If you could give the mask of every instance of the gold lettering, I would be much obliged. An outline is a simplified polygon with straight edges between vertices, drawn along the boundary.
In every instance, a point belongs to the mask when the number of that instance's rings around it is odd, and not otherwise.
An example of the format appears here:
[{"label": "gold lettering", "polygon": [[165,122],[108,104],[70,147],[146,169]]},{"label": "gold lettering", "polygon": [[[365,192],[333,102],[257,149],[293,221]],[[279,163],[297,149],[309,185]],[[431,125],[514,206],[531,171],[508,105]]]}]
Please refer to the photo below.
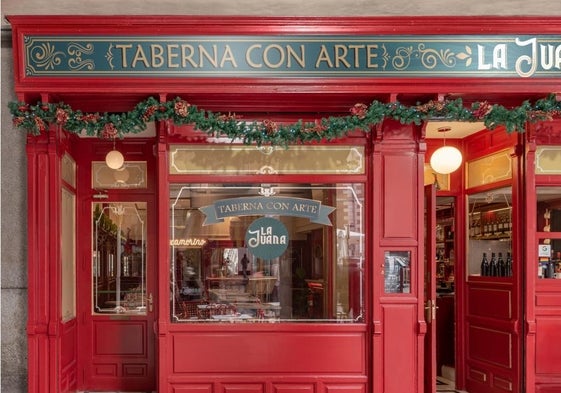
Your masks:
[{"label": "gold lettering", "polygon": [[127,55],[126,50],[132,48],[132,44],[119,44],[115,45],[116,49],[121,49],[122,55],[122,62],[123,68],[127,68],[128,66],[127,59]]},{"label": "gold lettering", "polygon": [[[264,61],[266,65],[270,68],[278,68],[284,63],[285,55],[283,50],[281,46],[276,44],[273,44],[266,47],[264,53]],[[269,61],[269,51],[271,50],[274,49],[278,50],[279,54],[279,59],[278,63],[273,63]]]},{"label": "gold lettering", "polygon": [[136,63],[140,61],[141,62],[142,62],[147,69],[149,66],[149,62],[140,43],[137,47],[135,55],[131,64],[132,68],[136,68]]},{"label": "gold lettering", "polygon": [[200,59],[200,67],[202,68],[204,67],[203,62],[203,57],[207,58],[212,65],[213,65],[216,69],[218,65],[217,53],[217,49],[216,45],[212,45],[213,49],[213,56],[210,55],[206,50],[203,45],[199,45]]},{"label": "gold lettering", "polygon": [[253,44],[255,45],[251,45],[246,52],[246,60],[247,64],[253,68],[261,68],[263,65],[260,63],[254,63],[252,59],[251,58],[251,52],[255,49],[260,49],[262,45],[258,44]]},{"label": "gold lettering", "polygon": [[179,68],[179,63],[175,62],[174,64],[173,59],[177,59],[179,56],[179,54],[173,50],[175,49],[179,49],[179,46],[176,44],[171,44],[167,46],[168,62],[168,67],[173,68]]},{"label": "gold lettering", "polygon": [[354,52],[354,67],[356,68],[360,67],[359,54],[359,50],[365,48],[365,45],[349,45],[348,48]]},{"label": "gold lettering", "polygon": [[226,61],[227,61],[231,62],[233,67],[236,68],[238,67],[231,49],[229,45],[226,45],[225,51],[222,58],[220,65],[221,68],[223,68]]},{"label": "gold lettering", "polygon": [[293,46],[288,45],[287,48],[288,56],[287,67],[290,68],[292,67],[291,59],[294,58],[295,61],[299,64],[301,68],[305,68],[305,56],[304,51],[305,53],[305,49],[304,45],[300,45],[300,57],[298,57],[298,55],[296,51],[291,47]]},{"label": "gold lettering", "polygon": [[347,47],[344,45],[335,45],[334,49],[335,49],[336,68],[339,68],[341,62],[346,68],[350,68],[350,64],[347,62],[346,58],[348,51]]},{"label": "gold lettering", "polygon": [[163,66],[165,62],[163,54],[164,53],[164,49],[162,45],[156,44],[151,46],[152,67],[156,68],[161,67]]},{"label": "gold lettering", "polygon": [[333,68],[333,64],[328,53],[327,49],[325,45],[321,45],[321,49],[316,62],[315,67],[320,69],[320,65],[322,62],[326,62],[329,68]]},{"label": "gold lettering", "polygon": [[377,51],[379,45],[375,44],[373,45],[367,45],[367,68],[378,68],[378,64],[373,62],[371,61],[379,56],[373,51]]},{"label": "gold lettering", "polygon": [[186,68],[188,63],[194,68],[198,68],[196,62],[192,59],[194,51],[194,49],[192,45],[184,44],[181,46],[182,54],[182,68]]}]

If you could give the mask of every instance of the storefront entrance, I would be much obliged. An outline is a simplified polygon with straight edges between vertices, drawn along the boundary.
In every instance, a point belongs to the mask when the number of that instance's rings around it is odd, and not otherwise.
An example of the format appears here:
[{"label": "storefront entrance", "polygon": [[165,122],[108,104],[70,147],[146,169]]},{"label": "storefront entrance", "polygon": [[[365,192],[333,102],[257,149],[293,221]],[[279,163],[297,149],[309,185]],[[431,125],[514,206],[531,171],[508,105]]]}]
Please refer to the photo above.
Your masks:
[{"label": "storefront entrance", "polygon": [[[555,221],[527,220],[526,212],[543,215],[559,206],[546,195],[533,200],[537,187],[546,194],[556,183],[555,148],[544,153],[546,172],[533,176],[536,144],[561,145],[557,134],[539,141],[512,131],[525,131],[531,120],[547,121],[561,112],[555,94],[537,102],[552,89],[561,91],[556,66],[544,61],[527,70],[527,46],[540,45],[542,55],[559,56],[560,37],[536,35],[540,31],[561,33],[561,21],[460,18],[279,19],[168,17],[154,18],[96,17],[13,17],[17,102],[10,105],[15,125],[27,130],[29,203],[29,391],[148,391],[194,393],[366,393],[433,392],[444,366],[454,367],[456,387],[472,393],[551,392],[561,383],[557,354],[548,347],[559,323],[555,280],[535,281],[536,245],[556,244]],[[443,143],[458,145],[464,154],[462,168],[450,174],[435,173],[427,159]],[[429,135],[428,124],[451,121],[479,123],[479,132],[452,141]],[[537,106],[518,105],[530,90]],[[550,256],[541,277],[556,275]],[[491,255],[493,270],[482,269],[483,253]]]}]

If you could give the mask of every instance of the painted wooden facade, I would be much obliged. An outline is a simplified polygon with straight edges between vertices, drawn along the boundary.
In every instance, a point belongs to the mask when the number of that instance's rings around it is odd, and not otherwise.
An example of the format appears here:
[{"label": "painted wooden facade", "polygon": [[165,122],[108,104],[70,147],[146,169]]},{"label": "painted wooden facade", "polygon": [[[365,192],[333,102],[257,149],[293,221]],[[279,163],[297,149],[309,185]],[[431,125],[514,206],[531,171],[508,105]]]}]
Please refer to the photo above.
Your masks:
[{"label": "painted wooden facade", "polygon": [[[213,146],[222,155],[231,144],[168,121],[155,122],[152,135],[117,139],[115,145],[129,161],[146,162],[146,188],[97,190],[92,184],[93,162],[102,162],[114,142],[70,134],[57,126],[27,139],[28,173],[28,363],[30,392],[88,391],[233,392],[386,392],[431,392],[435,387],[433,323],[425,318],[425,301],[434,299],[434,287],[426,286],[425,277],[434,255],[431,236],[426,237],[425,205],[425,162],[441,141],[426,139],[425,126],[386,119],[366,133],[356,132],[335,141],[324,141],[310,146],[337,145],[362,148],[364,152],[364,170],[356,174],[223,174],[180,174],[169,170],[173,146]],[[554,75],[444,75],[382,76],[230,75],[216,71],[212,76],[158,75],[48,74],[26,67],[26,40],[33,36],[86,38],[101,37],[270,36],[388,37],[397,36],[561,36],[561,18],[428,17],[418,18],[291,18],[12,16],[15,68],[15,91],[21,102],[64,102],[84,112],[125,112],[150,95],[165,103],[179,97],[208,110],[282,122],[346,115],[356,102],[424,102],[445,96],[514,106],[561,90],[561,78]],[[364,185],[364,308],[363,318],[355,323],[285,321],[276,323],[178,323],[174,318],[174,300],[170,294],[170,207],[170,191],[176,184],[303,184],[308,183],[354,183]],[[456,197],[458,213],[453,229],[456,233],[456,387],[472,392],[526,392],[549,393],[561,391],[561,352],[554,343],[561,325],[560,280],[538,280],[536,248],[544,237],[561,237],[538,229],[537,187],[561,187],[560,172],[535,173],[536,150],[561,146],[561,123],[554,121],[529,125],[525,134],[509,134],[501,127],[454,142],[463,150],[466,165],[449,177],[450,187],[437,194]],[[145,313],[136,317],[118,314],[98,315],[93,308],[92,209],[98,194],[110,202],[137,202],[147,205],[146,230],[147,251],[146,292],[151,294]],[[512,277],[492,280],[472,274],[462,261],[467,261],[468,195],[507,186],[512,188],[512,252],[516,259]],[[385,290],[384,255],[395,251],[411,253],[411,278],[408,292],[392,295]],[[469,186],[468,166],[480,159],[506,150],[511,176],[488,183]],[[69,212],[74,211],[73,233],[62,233]],[[68,291],[75,294],[75,311],[63,301]],[[556,65],[552,68],[559,73],[559,46]],[[65,286],[68,280],[75,280],[75,288]],[[357,282],[350,280],[351,294]]]}]

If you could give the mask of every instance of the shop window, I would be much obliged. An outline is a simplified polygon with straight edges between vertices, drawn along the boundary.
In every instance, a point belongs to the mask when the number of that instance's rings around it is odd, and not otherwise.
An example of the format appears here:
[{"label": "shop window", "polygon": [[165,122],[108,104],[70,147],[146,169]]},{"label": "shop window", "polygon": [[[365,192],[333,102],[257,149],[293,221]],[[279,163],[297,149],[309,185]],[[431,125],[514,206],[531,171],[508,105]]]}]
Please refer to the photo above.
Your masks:
[{"label": "shop window", "polygon": [[512,190],[509,186],[467,196],[469,210],[467,224],[468,241],[467,248],[468,275],[489,277],[491,279],[501,279],[511,277],[514,260],[512,253]]},{"label": "shop window", "polygon": [[224,184],[182,184],[170,186],[171,227],[170,232],[171,278],[171,320],[175,322],[206,322],[210,321],[247,322],[295,322],[362,322],[364,318],[364,186],[360,184],[277,184]]},{"label": "shop window", "polygon": [[288,149],[278,146],[262,146],[258,147],[246,145],[231,144],[220,147],[220,154],[216,154],[217,146],[175,145],[170,146],[170,163],[169,172],[173,175],[177,174],[190,175],[196,174],[203,175],[213,174],[238,175],[275,174],[364,174],[364,147],[339,145],[331,146],[292,146]]},{"label": "shop window", "polygon": [[105,162],[92,162],[92,188],[97,189],[142,189],[147,187],[147,163],[142,161],[125,161],[121,168],[115,169],[108,167]]},{"label": "shop window", "polygon": [[119,202],[117,203],[94,203],[92,208],[93,220],[93,251],[92,266],[93,310],[94,314],[146,314],[147,299],[146,292],[146,203],[142,202]]},{"label": "shop window", "polygon": [[538,278],[551,279],[561,279],[561,187],[537,187],[537,217],[538,247],[537,251],[538,261],[537,272]]}]

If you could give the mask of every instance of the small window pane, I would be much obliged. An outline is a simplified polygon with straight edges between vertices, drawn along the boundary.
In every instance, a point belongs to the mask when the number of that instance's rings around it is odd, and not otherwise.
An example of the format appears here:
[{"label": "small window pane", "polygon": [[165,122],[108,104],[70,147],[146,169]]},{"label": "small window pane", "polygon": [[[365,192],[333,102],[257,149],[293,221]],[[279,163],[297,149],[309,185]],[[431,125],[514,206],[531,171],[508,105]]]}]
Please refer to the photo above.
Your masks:
[{"label": "small window pane", "polygon": [[109,167],[103,162],[92,162],[92,188],[97,189],[141,189],[147,187],[147,162],[126,161],[120,169],[113,169]]},{"label": "small window pane", "polygon": [[384,254],[385,269],[384,267],[384,283],[385,293],[411,293],[411,251],[386,251]]}]

